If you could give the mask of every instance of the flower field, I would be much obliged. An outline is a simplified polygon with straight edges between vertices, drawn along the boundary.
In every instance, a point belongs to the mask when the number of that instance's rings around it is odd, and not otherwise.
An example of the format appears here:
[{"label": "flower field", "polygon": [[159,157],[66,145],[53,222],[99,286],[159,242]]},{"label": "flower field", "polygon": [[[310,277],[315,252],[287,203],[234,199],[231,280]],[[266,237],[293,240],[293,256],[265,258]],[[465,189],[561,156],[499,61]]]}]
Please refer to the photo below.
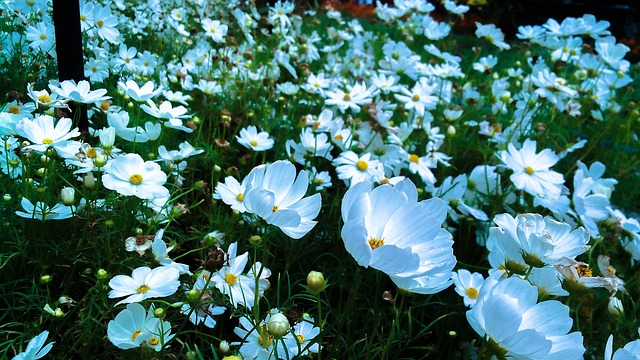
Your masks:
[{"label": "flower field", "polygon": [[296,4],[284,0],[265,5],[243,0],[80,1],[80,12],[85,80],[58,79],[56,37],[51,0],[19,0],[0,3],[0,259],[0,358],[19,359],[520,359],[640,359],[640,318],[635,302],[640,296],[640,148],[639,65],[628,61],[631,49],[611,35],[609,23],[589,14],[520,27],[512,39],[493,24],[476,22],[471,30],[462,23],[478,2],[396,0],[393,5]]}]

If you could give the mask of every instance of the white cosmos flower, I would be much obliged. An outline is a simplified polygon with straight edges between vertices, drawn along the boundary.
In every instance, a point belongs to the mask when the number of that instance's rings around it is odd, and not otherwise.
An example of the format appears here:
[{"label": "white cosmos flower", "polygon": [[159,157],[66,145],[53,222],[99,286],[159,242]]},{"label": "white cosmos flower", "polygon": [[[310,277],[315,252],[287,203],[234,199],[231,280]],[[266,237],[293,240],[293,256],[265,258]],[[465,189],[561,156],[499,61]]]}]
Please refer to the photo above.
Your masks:
[{"label": "white cosmos flower", "polygon": [[91,104],[104,101],[109,99],[112,97],[106,96],[107,90],[105,89],[99,89],[92,91],[90,89],[90,84],[87,80],[82,80],[77,83],[73,80],[67,80],[59,83],[57,86],[54,84],[49,84],[49,88],[58,95],[66,100],[76,102],[76,103]]},{"label": "white cosmos flower", "polygon": [[514,145],[510,143],[507,150],[501,151],[499,155],[501,159],[514,173],[509,177],[517,188],[525,191],[534,196],[557,198],[560,194],[561,190],[561,186],[564,182],[564,175],[548,169],[558,162],[558,156],[549,149],[545,149],[536,155],[536,142],[527,138],[520,150],[517,150]]},{"label": "white cosmos flower", "polygon": [[342,204],[342,217],[345,222],[341,232],[346,249],[361,266],[375,268],[389,275],[398,286],[409,291],[419,293],[436,293],[451,284],[451,273],[456,263],[452,248],[453,242],[449,233],[441,227],[446,217],[447,206],[441,199],[417,200],[417,189],[409,179],[399,182],[395,186],[383,185],[371,190],[371,183],[365,182],[354,185],[345,194]]},{"label": "white cosmos flower", "polygon": [[57,149],[64,147],[70,139],[81,135],[77,128],[72,128],[72,120],[68,118],[62,118],[56,122],[53,117],[46,115],[42,115],[32,119],[25,118],[16,125],[16,130],[18,134],[28,139],[33,144],[25,147],[25,149],[31,149],[41,154],[50,147]]},{"label": "white cosmos flower", "polygon": [[161,170],[159,165],[151,161],[144,161],[138,154],[128,154],[116,158],[108,162],[104,168],[105,172],[102,176],[102,182],[107,189],[114,190],[123,195],[128,196],[135,196],[142,199],[148,199],[161,198],[169,195],[169,190],[163,186],[166,182],[167,178],[166,174]]},{"label": "white cosmos flower", "polygon": [[164,297],[169,296],[175,293],[180,285],[179,279],[179,270],[174,267],[162,266],[152,269],[145,267],[140,267],[133,270],[131,277],[124,275],[118,275],[111,279],[109,285],[112,289],[109,293],[109,298],[117,298],[127,296],[126,298],[116,303],[115,306],[125,303],[139,302],[149,298]]},{"label": "white cosmos flower", "polygon": [[263,151],[268,150],[272,148],[274,144],[274,140],[269,137],[269,133],[263,131],[259,133],[255,126],[249,126],[240,130],[239,136],[236,136],[238,143],[247,148],[256,151]]},{"label": "white cosmos flower", "polygon": [[163,87],[161,86],[154,90],[155,84],[150,81],[146,82],[141,88],[134,80],[128,80],[126,83],[118,82],[118,87],[133,99],[139,102],[141,102],[149,100],[156,96],[163,91]]},{"label": "white cosmos flower", "polygon": [[12,360],[24,360],[41,359],[52,349],[54,342],[44,345],[50,332],[44,331],[39,334],[30,340],[25,350],[12,358]]},{"label": "white cosmos flower", "polygon": [[262,218],[269,224],[276,225],[288,236],[295,239],[299,239],[308,233],[318,221],[312,220],[318,215],[321,204],[321,197],[319,193],[304,198],[308,187],[308,177],[304,169],[296,177],[296,167],[290,162],[285,160],[266,165],[261,165],[253,169],[248,176],[250,180],[243,198],[243,202],[247,211],[255,214]]},{"label": "white cosmos flower", "polygon": [[581,359],[585,351],[582,334],[578,332],[569,333],[573,322],[569,314],[569,307],[555,300],[544,301],[537,304],[538,294],[538,289],[525,280],[515,277],[506,278],[498,281],[493,277],[489,277],[483,285],[478,300],[473,308],[465,314],[471,326],[481,337],[490,342],[490,347],[496,357],[504,358],[558,360]]},{"label": "white cosmos flower", "polygon": [[66,206],[60,202],[52,207],[51,207],[43,202],[36,202],[35,205],[24,196],[21,201],[21,205],[24,211],[16,211],[16,215],[24,218],[42,220],[40,221],[53,220],[61,220],[73,217],[72,211],[75,207]]}]

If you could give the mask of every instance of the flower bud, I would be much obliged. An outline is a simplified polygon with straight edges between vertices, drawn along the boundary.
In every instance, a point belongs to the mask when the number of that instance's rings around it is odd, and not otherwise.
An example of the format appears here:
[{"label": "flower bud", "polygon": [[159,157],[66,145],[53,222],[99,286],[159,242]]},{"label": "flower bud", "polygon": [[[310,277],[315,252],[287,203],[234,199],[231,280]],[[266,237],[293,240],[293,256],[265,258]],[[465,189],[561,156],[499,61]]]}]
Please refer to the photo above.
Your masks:
[{"label": "flower bud", "polygon": [[230,347],[229,343],[225,340],[224,340],[220,342],[219,347],[219,348],[222,353],[226,353],[229,352],[230,348]]},{"label": "flower bud", "polygon": [[166,316],[166,312],[164,308],[159,307],[154,310],[154,316],[157,318],[162,319]]},{"label": "flower bud", "polygon": [[270,319],[267,323],[267,330],[269,334],[277,338],[280,338],[288,333],[290,327],[288,319],[282,314],[279,313],[272,315]]},{"label": "flower bud", "polygon": [[40,160],[43,165],[45,165],[49,163],[51,159],[49,156],[43,154],[42,156],[41,154]]},{"label": "flower bud", "polygon": [[249,238],[249,243],[254,246],[257,246],[261,244],[262,243],[262,239],[261,236],[257,235],[254,235]]},{"label": "flower bud", "polygon": [[3,201],[8,203],[12,201],[12,196],[9,194],[4,194],[3,197]]},{"label": "flower bud", "polygon": [[611,297],[609,300],[607,307],[609,314],[615,318],[619,318],[623,316],[624,314],[624,309],[621,300],[616,297]]},{"label": "flower bud", "polygon": [[323,274],[320,272],[314,271],[310,271],[307,277],[307,283],[309,292],[314,293],[312,294],[317,294],[323,291],[326,287],[326,283]]},{"label": "flower bud", "polygon": [[37,175],[41,177],[44,177],[46,174],[47,173],[46,168],[42,167],[36,170]]},{"label": "flower bud", "polygon": [[65,187],[61,189],[61,193],[60,194],[63,204],[67,206],[71,206],[75,204],[75,189],[71,187]]},{"label": "flower bud", "polygon": [[108,276],[108,272],[106,270],[101,268],[97,271],[96,276],[98,279],[103,280],[107,278]]},{"label": "flower bud", "polygon": [[95,188],[96,183],[95,178],[92,172],[90,172],[86,174],[83,179],[83,184],[87,189],[91,189]]},{"label": "flower bud", "polygon": [[449,125],[447,129],[447,134],[450,136],[454,136],[456,133],[456,129],[453,125]]},{"label": "flower bud", "polygon": [[109,128],[105,128],[101,131],[99,136],[101,147],[105,149],[110,149],[114,146],[116,133],[116,129],[113,127],[107,127]]},{"label": "flower bud", "polygon": [[97,154],[94,160],[94,166],[100,168],[105,166],[107,162],[107,160],[106,156],[102,154]]},{"label": "flower bud", "polygon": [[234,355],[228,355],[230,356],[226,356],[221,359],[223,360],[242,360],[242,358],[238,356]]},{"label": "flower bud", "polygon": [[49,283],[52,279],[53,278],[49,275],[42,275],[40,279],[40,282],[44,284],[45,284]]}]

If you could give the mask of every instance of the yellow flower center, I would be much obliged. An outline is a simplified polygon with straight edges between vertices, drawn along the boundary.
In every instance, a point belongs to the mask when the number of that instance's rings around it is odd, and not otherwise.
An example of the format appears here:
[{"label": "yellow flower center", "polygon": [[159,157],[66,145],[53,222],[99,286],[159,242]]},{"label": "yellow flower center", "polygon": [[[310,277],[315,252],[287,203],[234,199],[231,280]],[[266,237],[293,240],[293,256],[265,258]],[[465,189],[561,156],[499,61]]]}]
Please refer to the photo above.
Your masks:
[{"label": "yellow flower center", "polygon": [[99,20],[98,19],[97,24],[98,27],[102,27],[104,24],[105,23],[101,20]]},{"label": "yellow flower center", "polygon": [[238,201],[242,202],[244,198],[244,194],[241,193],[237,195],[236,198]]},{"label": "yellow flower center", "polygon": [[158,342],[160,342],[158,338],[152,337],[154,338],[149,339],[148,342],[150,345],[154,345],[154,346],[158,344],[160,343]]},{"label": "yellow flower center", "polygon": [[576,270],[577,272],[579,277],[592,277],[592,270],[586,265],[579,265]]},{"label": "yellow flower center", "polygon": [[356,165],[357,169],[361,171],[366,171],[368,168],[368,163],[362,160],[359,160]]},{"label": "yellow flower center", "polygon": [[411,154],[409,157],[409,161],[414,163],[418,163],[419,161],[419,157],[416,155],[415,154]]},{"label": "yellow flower center", "polygon": [[343,136],[340,134],[338,134],[334,136],[334,139],[340,141],[344,140],[343,139]]},{"label": "yellow flower center", "polygon": [[147,292],[151,289],[150,288],[148,285],[144,285],[144,284],[140,286],[139,286],[137,290],[135,291],[139,294],[142,294]]},{"label": "yellow flower center", "polygon": [[412,99],[415,103],[416,102],[420,100],[420,96],[418,94],[414,94],[416,95],[413,95]]},{"label": "yellow flower center", "polygon": [[139,334],[143,331],[141,330],[137,330],[132,334],[131,339],[134,340],[139,336]]},{"label": "yellow flower center", "polygon": [[138,174],[134,174],[130,176],[129,181],[132,185],[138,185],[142,183],[143,179],[142,175]]},{"label": "yellow flower center", "polygon": [[237,283],[238,279],[238,278],[235,274],[229,273],[228,272],[225,276],[225,281],[228,285],[233,286]]},{"label": "yellow flower center", "polygon": [[469,287],[471,288],[467,288],[465,292],[471,299],[477,299],[478,297],[478,293],[477,289],[473,288]]},{"label": "yellow flower center", "polygon": [[274,213],[278,211],[279,209],[280,208],[276,205],[274,205],[272,209],[272,213]]},{"label": "yellow flower center", "polygon": [[90,147],[86,152],[86,156],[90,158],[95,158],[97,156],[97,152],[94,147]]},{"label": "yellow flower center", "polygon": [[18,106],[14,105],[13,105],[9,107],[8,112],[15,115],[20,114],[20,108]]},{"label": "yellow flower center", "polygon": [[48,103],[52,101],[52,99],[48,94],[44,94],[39,96],[38,96],[37,100],[40,102],[44,103]]},{"label": "yellow flower center", "polygon": [[[261,336],[260,336],[258,340],[260,345],[264,348],[267,348],[272,344],[273,340],[273,336],[267,335],[266,334]],[[265,340],[266,337],[266,342]]]},{"label": "yellow flower center", "polygon": [[99,70],[95,67],[93,67],[92,66],[91,71],[95,73],[96,72]]},{"label": "yellow flower center", "polygon": [[109,102],[102,102],[100,105],[100,109],[103,111],[108,111],[111,105]]},{"label": "yellow flower center", "polygon": [[305,339],[305,337],[303,335],[299,334],[297,334],[296,337],[299,344],[300,344],[304,343]]},{"label": "yellow flower center", "polygon": [[373,250],[383,245],[384,245],[384,239],[380,239],[372,237],[372,238],[369,239],[368,242],[372,250]]},{"label": "yellow flower center", "polygon": [[42,140],[42,143],[48,145],[52,144],[54,141],[50,138],[46,138]]},{"label": "yellow flower center", "polygon": [[84,15],[80,15],[80,19],[83,21],[87,20],[86,19],[86,16]]},{"label": "yellow flower center", "polygon": [[258,143],[256,140],[252,140],[251,142],[250,140],[250,145],[255,147],[256,145],[257,147]]},{"label": "yellow flower center", "polygon": [[346,101],[350,101],[351,99],[350,93],[346,92],[348,93],[345,93],[343,100]]},{"label": "yellow flower center", "polygon": [[531,175],[533,175],[535,171],[534,170],[532,167],[527,166],[524,170],[526,174]]}]

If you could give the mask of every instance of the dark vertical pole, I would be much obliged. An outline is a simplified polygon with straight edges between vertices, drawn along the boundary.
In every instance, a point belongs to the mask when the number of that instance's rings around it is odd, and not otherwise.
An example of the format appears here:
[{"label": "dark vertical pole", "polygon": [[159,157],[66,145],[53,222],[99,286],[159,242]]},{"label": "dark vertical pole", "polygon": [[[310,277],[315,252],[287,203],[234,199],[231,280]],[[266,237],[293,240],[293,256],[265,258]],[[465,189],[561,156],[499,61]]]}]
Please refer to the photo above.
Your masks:
[{"label": "dark vertical pole", "polygon": [[[58,75],[60,81],[69,80],[74,80],[77,82],[84,80],[84,63],[82,47],[82,36],[81,32],[79,0],[53,0],[53,19],[55,28],[56,44],[56,49],[58,61]],[[78,127],[81,132],[87,133],[89,128],[86,106],[82,106],[78,107],[74,104],[70,104],[73,119],[79,119]],[[80,111],[79,117],[75,112]]]}]

